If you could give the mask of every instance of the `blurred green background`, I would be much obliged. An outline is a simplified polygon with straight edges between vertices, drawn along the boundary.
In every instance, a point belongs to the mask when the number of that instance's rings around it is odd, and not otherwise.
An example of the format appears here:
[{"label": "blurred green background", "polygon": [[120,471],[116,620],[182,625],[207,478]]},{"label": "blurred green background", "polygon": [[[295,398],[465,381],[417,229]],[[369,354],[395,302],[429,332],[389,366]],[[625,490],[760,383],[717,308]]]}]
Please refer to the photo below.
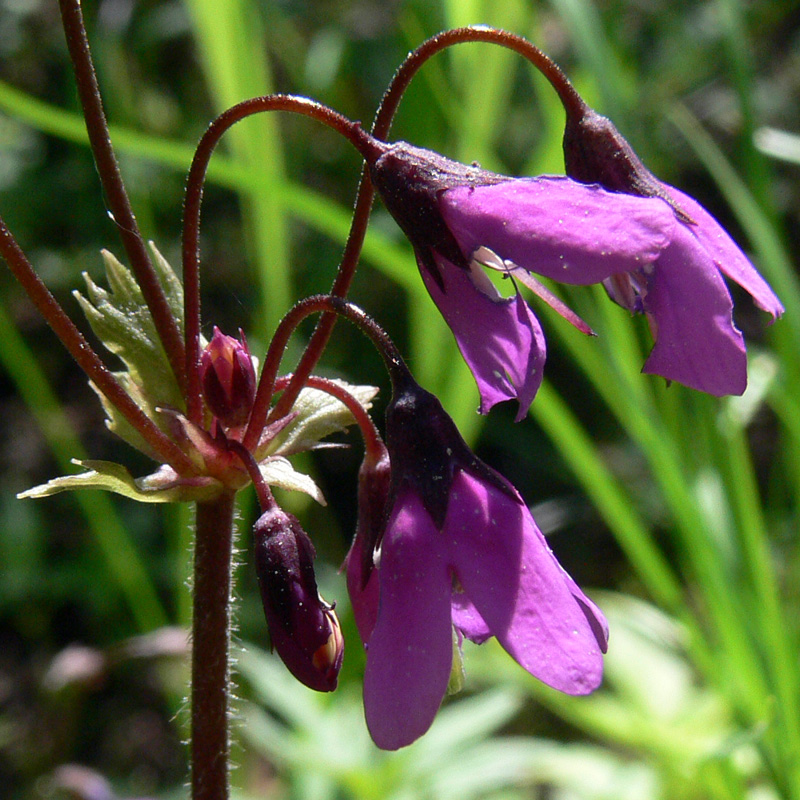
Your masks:
[{"label": "blurred green background", "polygon": [[[408,51],[442,28],[485,22],[527,36],[557,60],[589,102],[614,120],[655,174],[698,198],[727,226],[783,298],[787,316],[773,328],[736,289],[738,323],[749,341],[750,387],[744,397],[719,401],[638,373],[650,342],[646,327],[590,288],[563,295],[600,335],[588,341],[536,301],[549,340],[547,379],[527,421],[513,425],[513,408],[500,407],[481,419],[475,386],[420,282],[412,253],[378,204],[352,295],[394,335],[420,382],[437,394],[481,455],[518,485],[564,566],[604,609],[612,626],[606,682],[593,697],[575,699],[547,690],[493,645],[466,646],[467,690],[448,700],[428,736],[399,754],[380,753],[367,738],[359,697],[363,660],[338,569],[354,525],[359,442],[306,459],[330,502],[325,509],[284,497],[316,541],[323,595],[337,601],[348,643],[339,691],[327,697],[302,688],[270,654],[249,554],[253,500],[243,502],[237,587],[238,660],[233,782],[238,798],[538,798],[549,800],[800,798],[800,558],[796,496],[800,483],[800,290],[797,279],[800,202],[800,3],[769,0],[607,0],[362,0],[225,0],[88,0],[83,7],[115,144],[142,231],[178,266],[182,191],[194,145],[213,116],[241,99],[277,90],[309,95],[368,125],[390,76]],[[99,403],[4,267],[0,290],[0,797],[183,797],[186,774],[185,640],[191,509],[145,507],[94,492],[19,502],[15,493],[70,470],[70,457],[119,460],[141,475],[150,465],[105,431]],[[346,233],[360,166],[348,143],[307,119],[274,115],[245,121],[229,134],[212,163],[203,216],[204,331],[244,329],[254,353],[263,353],[271,331],[294,298],[330,287]],[[0,0],[0,212],[46,282],[76,320],[82,271],[101,278],[100,248],[121,254],[85,139],[55,0]],[[509,174],[563,173],[559,142],[564,117],[552,92],[528,64],[500,49],[474,43],[457,47],[427,63],[403,101],[392,136]],[[340,325],[321,367],[326,373],[388,388],[378,358],[353,328]]]}]

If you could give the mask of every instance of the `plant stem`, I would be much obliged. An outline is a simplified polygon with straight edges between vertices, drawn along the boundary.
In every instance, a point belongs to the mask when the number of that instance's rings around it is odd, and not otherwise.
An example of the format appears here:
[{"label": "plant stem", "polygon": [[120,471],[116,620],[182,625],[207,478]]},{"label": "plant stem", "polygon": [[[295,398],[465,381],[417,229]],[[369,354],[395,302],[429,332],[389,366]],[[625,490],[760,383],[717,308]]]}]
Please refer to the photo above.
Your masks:
[{"label": "plant stem", "polygon": [[[383,454],[385,449],[379,432],[374,422],[368,412],[356,397],[339,384],[334,381],[316,376],[309,376],[305,383],[305,387],[318,389],[327,393],[339,400],[346,406],[356,420],[365,443],[365,449],[369,455],[376,459]],[[285,376],[275,381],[274,391],[280,391],[290,384],[293,376]]]},{"label": "plant stem", "polygon": [[[469,42],[480,42],[496,44],[513,50],[527,59],[547,78],[559,96],[567,114],[580,118],[588,107],[558,66],[541,50],[520,36],[498,29],[477,26],[460,28],[443,32],[426,41],[409,55],[394,75],[377,111],[370,134],[378,140],[386,141],[395,115],[403,95],[415,74],[429,58],[452,45]],[[368,171],[364,169],[359,186],[351,227],[337,274],[329,295],[345,298],[352,282],[364,240],[374,195],[374,191]],[[279,418],[288,412],[325,349],[336,321],[336,314],[325,313],[319,321],[295,370],[291,381],[269,416],[270,421]]]},{"label": "plant stem", "polygon": [[[445,31],[430,38],[409,54],[394,76],[381,104],[373,134],[382,140],[388,133],[388,127],[402,95],[421,66],[432,56],[453,45],[471,42],[479,42],[495,44],[512,50],[525,58],[544,75],[558,95],[567,114],[580,118],[588,107],[558,65],[540,49],[522,37],[501,29],[479,26],[469,26]],[[377,121],[387,124],[385,130],[378,131]]]},{"label": "plant stem", "polygon": [[80,0],[59,0],[63,25],[91,147],[111,216],[117,227],[130,264],[151,313],[163,347],[182,392],[186,391],[186,383],[183,342],[177,321],[171,311],[163,290],[153,267],[124,186],[112,145],[82,15]]},{"label": "plant stem", "polygon": [[214,501],[197,504],[193,588],[191,723],[191,783],[193,800],[228,800],[229,742],[228,731],[230,675],[231,585],[234,507],[235,496],[232,492],[223,494]]}]

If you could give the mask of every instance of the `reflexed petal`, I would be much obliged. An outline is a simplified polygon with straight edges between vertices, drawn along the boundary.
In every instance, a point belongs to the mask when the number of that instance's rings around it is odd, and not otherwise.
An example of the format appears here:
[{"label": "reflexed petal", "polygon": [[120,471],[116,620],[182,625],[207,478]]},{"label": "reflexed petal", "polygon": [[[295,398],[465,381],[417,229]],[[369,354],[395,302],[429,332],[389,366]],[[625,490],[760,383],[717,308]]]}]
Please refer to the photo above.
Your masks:
[{"label": "reflexed petal", "polygon": [[554,688],[570,694],[585,694],[595,690],[602,678],[602,656],[595,633],[582,605],[573,596],[573,583],[558,563],[522,500],[518,502],[462,471],[454,481],[448,514],[443,532],[450,546],[450,556],[461,584],[492,632],[512,657],[533,675]]},{"label": "reflexed petal", "polygon": [[511,180],[498,184],[475,187],[462,186],[440,194],[440,209],[445,220],[468,260],[477,248],[484,246],[521,267],[564,283],[589,284],[600,282],[614,273],[640,268],[654,261],[670,240],[677,221],[671,208],[663,200],[609,192],[597,186],[580,184],[562,176]]},{"label": "reflexed petal", "polygon": [[428,730],[446,692],[452,661],[452,634],[450,605],[451,579],[441,550],[437,546],[441,537],[416,495],[406,491],[398,497],[384,535],[380,567],[380,602],[377,620],[369,641],[364,682],[364,702],[367,725],[374,741],[380,748],[393,750],[411,743]]},{"label": "reflexed petal", "polygon": [[[470,273],[436,256],[445,289],[444,293],[425,268],[421,268],[422,277],[431,296],[454,334],[460,350],[475,378],[481,395],[480,412],[487,413],[492,406],[501,401],[515,399],[519,401],[518,421],[524,417],[541,383],[546,353],[545,339],[540,324],[519,293],[509,298],[491,297],[474,283]],[[487,291],[497,291],[481,272]]]},{"label": "reflexed petal", "polygon": [[653,273],[644,302],[645,310],[655,321],[655,345],[643,368],[643,372],[656,374],[717,396],[742,394],[746,388],[747,378],[745,345],[741,334],[733,325],[731,298],[719,271],[687,227],[680,226],[674,241],[661,257]]},{"label": "reflexed petal", "polygon": [[720,271],[747,291],[753,298],[758,307],[776,317],[783,313],[784,307],[762,276],[715,218],[696,201],[673,187],[665,185],[665,189],[681,208],[697,224],[686,226],[697,238]]}]

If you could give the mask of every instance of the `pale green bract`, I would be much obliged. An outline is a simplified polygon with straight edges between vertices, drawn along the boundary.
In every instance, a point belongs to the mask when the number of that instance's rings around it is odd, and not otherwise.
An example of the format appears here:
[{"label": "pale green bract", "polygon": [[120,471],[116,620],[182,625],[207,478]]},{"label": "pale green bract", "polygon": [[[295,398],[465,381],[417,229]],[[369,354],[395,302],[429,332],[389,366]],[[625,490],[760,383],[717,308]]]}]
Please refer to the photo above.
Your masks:
[{"label": "pale green bract", "polygon": [[[124,369],[113,374],[145,414],[168,436],[174,436],[176,419],[183,419],[185,404],[140,289],[130,270],[108,251],[102,251],[109,289],[101,288],[85,273],[86,295],[74,292],[97,338],[123,362]],[[324,391],[306,388],[301,391],[285,424],[273,438],[265,438],[256,449],[255,456],[266,483],[288,490],[304,492],[323,505],[326,499],[310,475],[295,470],[287,456],[324,446],[320,440],[355,423],[355,419],[345,405]],[[75,461],[84,472],[56,478],[19,494],[19,498],[42,498],[64,491],[80,489],[101,489],[146,503],[202,502],[214,499],[225,487],[220,480],[208,475],[185,478],[178,476],[172,468],[163,464],[146,477],[134,478],[126,467],[114,462],[91,460]],[[175,272],[151,242],[153,262],[169,306],[179,325],[183,330],[183,288]],[[131,446],[157,460],[151,449],[140,435],[94,385],[90,384],[98,395],[105,411],[107,427]],[[367,409],[378,390],[371,386],[355,386],[337,379],[337,384],[349,392]],[[185,441],[189,456],[198,466],[204,463],[201,450],[195,450]],[[241,485],[231,488],[243,488],[250,480],[243,469]],[[198,430],[195,444],[208,436]],[[195,430],[185,419],[183,424]]]},{"label": "pale green bract", "polygon": [[[87,297],[76,290],[74,294],[95,334],[109,350],[121,359],[126,369],[113,374],[144,412],[160,428],[168,434],[167,419],[155,412],[156,407],[170,407],[185,412],[185,405],[141,291],[132,273],[105,249],[102,253],[109,290],[98,287],[85,272]],[[153,263],[172,313],[183,329],[183,290],[180,280],[152,242],[149,246],[154,256]],[[153,453],[143,439],[112,404],[93,386],[99,396],[107,417],[107,427],[131,446],[153,457]]]}]

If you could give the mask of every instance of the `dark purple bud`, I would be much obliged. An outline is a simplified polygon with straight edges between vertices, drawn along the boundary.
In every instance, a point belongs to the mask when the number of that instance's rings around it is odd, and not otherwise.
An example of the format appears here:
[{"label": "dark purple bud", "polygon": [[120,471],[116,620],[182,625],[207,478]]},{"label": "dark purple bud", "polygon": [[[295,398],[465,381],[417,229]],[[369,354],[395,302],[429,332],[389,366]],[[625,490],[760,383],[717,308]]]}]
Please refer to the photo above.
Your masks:
[{"label": "dark purple bud", "polygon": [[255,523],[254,530],[256,570],[272,646],[295,677],[305,685],[318,691],[335,690],[342,661],[344,645],[339,623],[332,607],[319,596],[313,566],[315,551],[310,539],[294,516],[274,507],[265,512]]},{"label": "dark purple bud", "polygon": [[201,355],[201,374],[203,393],[207,404],[214,415],[226,426],[233,427],[243,425],[249,416],[256,390],[256,376],[251,357],[244,336],[240,331],[241,341],[224,334],[215,326],[213,338]]},{"label": "dark purple bud", "polygon": [[443,219],[439,208],[438,195],[443,191],[462,186],[480,186],[498,183],[509,179],[475,166],[467,166],[445,158],[437,153],[410,145],[404,142],[398,142],[391,145],[373,162],[369,164],[372,180],[385,205],[414,247],[418,258],[442,288],[442,278],[432,256],[433,250],[455,265],[467,269],[468,263],[458,243]]},{"label": "dark purple bud", "polygon": [[646,168],[630,145],[610,120],[585,106],[582,114],[568,114],[563,141],[566,174],[574,180],[586,184],[597,184],[610,191],[646,197],[658,197],[668,203],[683,221],[692,222],[668,193],[661,182]]}]

